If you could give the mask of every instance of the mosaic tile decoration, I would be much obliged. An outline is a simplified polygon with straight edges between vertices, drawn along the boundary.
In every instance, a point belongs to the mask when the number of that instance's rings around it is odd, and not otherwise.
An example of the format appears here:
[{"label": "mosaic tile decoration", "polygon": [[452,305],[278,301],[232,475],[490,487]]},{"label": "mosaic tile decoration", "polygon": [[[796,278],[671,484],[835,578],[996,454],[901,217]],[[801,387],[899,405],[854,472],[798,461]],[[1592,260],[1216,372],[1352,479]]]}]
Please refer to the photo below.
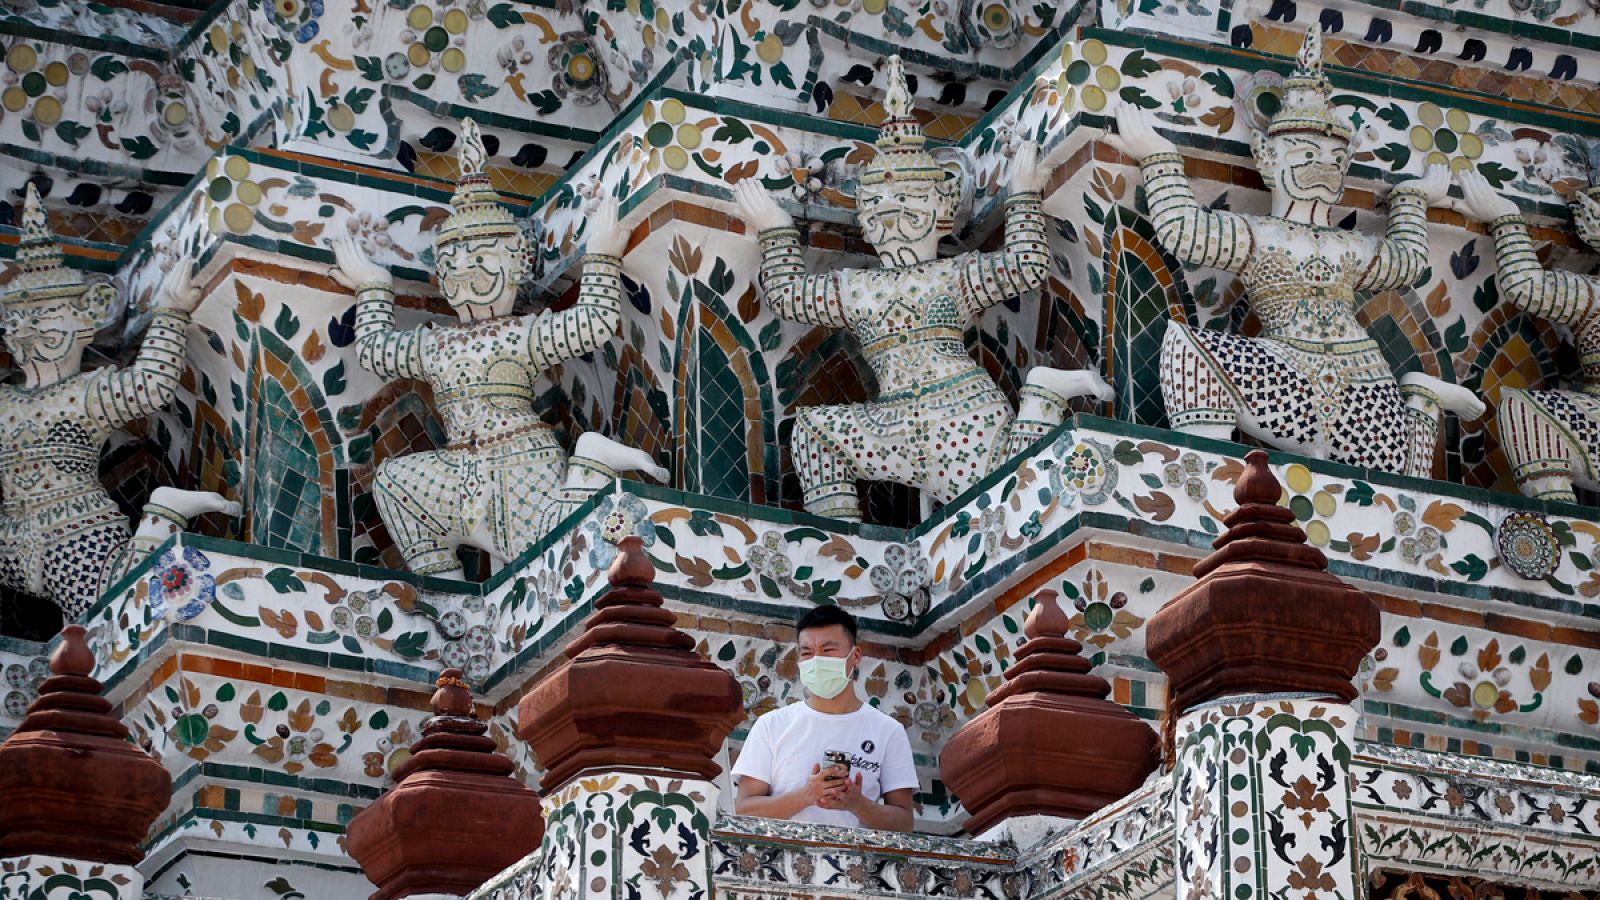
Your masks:
[{"label": "mosaic tile decoration", "polygon": [[[706,657],[736,672],[752,716],[795,698],[787,619],[829,599],[863,615],[870,646],[860,690],[909,729],[923,773],[918,816],[927,828],[953,829],[963,810],[933,775],[941,742],[982,706],[1012,661],[1030,597],[1053,590],[1114,698],[1153,723],[1165,707],[1165,682],[1144,657],[1142,627],[1219,531],[1242,448],[1164,432],[1151,352],[1170,320],[1253,336],[1262,327],[1232,277],[1183,267],[1153,248],[1147,199],[1131,164],[1099,140],[1104,115],[1120,102],[1143,106],[1178,144],[1203,207],[1262,213],[1266,198],[1246,147],[1308,23],[1323,29],[1338,102],[1358,118],[1359,149],[1339,228],[1378,231],[1389,186],[1434,160],[1483,174],[1524,209],[1547,267],[1593,272],[1562,202],[1594,167],[1600,19],[1586,0],[1463,0],[1423,5],[1265,0],[1049,5],[751,1],[738,4],[452,2],[160,3],[143,12],[42,0],[7,12],[0,83],[0,222],[14,222],[23,183],[36,184],[75,267],[119,276],[131,310],[99,347],[124,361],[145,326],[162,264],[193,259],[210,295],[188,333],[191,364],[173,408],[115,440],[102,472],[124,506],[160,483],[218,491],[247,505],[240,521],[207,520],[111,591],[89,614],[114,702],[180,781],[145,866],[152,896],[356,896],[368,890],[339,845],[345,821],[379,792],[415,734],[429,677],[449,662],[473,673],[495,738],[536,779],[507,710],[594,606],[618,529],[644,536],[670,602]],[[1434,481],[1396,478],[1275,454],[1286,503],[1338,574],[1372,591],[1383,612],[1383,640],[1363,668],[1354,769],[1363,879],[1378,890],[1413,891],[1592,893],[1599,649],[1591,627],[1600,590],[1593,509],[1514,497],[1493,419],[1445,423]],[[865,527],[801,514],[790,437],[796,408],[873,396],[860,348],[775,319],[756,298],[754,239],[730,214],[733,184],[755,178],[801,218],[806,262],[816,272],[861,265],[852,187],[883,112],[884,56],[908,59],[923,131],[966,155],[974,207],[947,251],[995,249],[1016,141],[1033,138],[1067,161],[1045,192],[1051,269],[1043,291],[995,307],[961,341],[1012,405],[1031,366],[1096,367],[1118,390],[1109,406],[1079,400],[1073,424],[931,515],[908,492],[865,486]],[[442,444],[433,398],[413,383],[384,390],[355,360],[352,297],[327,279],[327,237],[354,234],[398,278],[406,328],[439,319],[430,245],[455,178],[455,124],[470,111],[490,139],[489,177],[540,245],[540,286],[567,304],[596,199],[617,196],[631,226],[622,335],[540,383],[536,408],[566,445],[594,429],[673,463],[671,488],[618,482],[551,537],[478,585],[408,577],[369,497],[375,464]],[[789,896],[826,887],[842,896],[1166,897],[1176,883],[1170,784],[1158,782],[1016,860],[966,842],[919,838],[864,850],[825,846],[831,836],[729,822],[701,857],[729,868],[700,882],[742,896]],[[1357,315],[1392,370],[1430,374],[1497,398],[1505,388],[1569,386],[1578,364],[1561,331],[1513,314],[1495,291],[1491,235],[1444,208],[1430,215],[1428,273],[1416,287],[1358,296]],[[31,695],[45,647],[0,640],[8,730]],[[688,892],[665,856],[638,893]],[[13,257],[13,232],[0,227],[0,258]]]}]

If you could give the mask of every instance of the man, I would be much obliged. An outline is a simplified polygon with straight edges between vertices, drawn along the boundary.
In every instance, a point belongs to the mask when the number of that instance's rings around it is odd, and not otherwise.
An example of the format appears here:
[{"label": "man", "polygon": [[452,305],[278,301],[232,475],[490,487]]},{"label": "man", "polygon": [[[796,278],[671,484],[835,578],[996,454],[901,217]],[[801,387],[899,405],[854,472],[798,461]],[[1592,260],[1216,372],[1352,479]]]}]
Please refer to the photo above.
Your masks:
[{"label": "man", "polygon": [[[797,622],[800,679],[808,694],[808,699],[765,714],[756,721],[732,770],[739,784],[734,808],[738,814],[825,824],[909,832],[913,826],[912,797],[918,781],[906,732],[899,723],[859,698],[852,683],[862,659],[854,616],[836,606],[826,605],[807,611]],[[830,764],[825,755],[832,751],[839,762]]]}]

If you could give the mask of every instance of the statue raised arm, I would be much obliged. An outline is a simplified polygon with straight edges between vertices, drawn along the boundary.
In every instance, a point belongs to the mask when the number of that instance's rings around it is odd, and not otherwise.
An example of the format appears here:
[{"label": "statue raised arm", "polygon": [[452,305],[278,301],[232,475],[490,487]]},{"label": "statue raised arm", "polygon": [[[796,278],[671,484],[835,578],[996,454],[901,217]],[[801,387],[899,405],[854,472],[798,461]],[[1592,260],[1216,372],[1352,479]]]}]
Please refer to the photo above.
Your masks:
[{"label": "statue raised arm", "polygon": [[[1527,228],[1516,205],[1500,195],[1475,171],[1460,176],[1466,216],[1487,224],[1495,242],[1500,297],[1523,312],[1570,328],[1578,352],[1584,384],[1577,390],[1548,390],[1502,389],[1497,415],[1501,446],[1512,465],[1512,473],[1522,494],[1540,499],[1575,501],[1574,484],[1593,490],[1600,489],[1600,279],[1542,267]],[[1600,252],[1600,186],[1576,193],[1571,204],[1578,236]]]},{"label": "statue raised arm", "polygon": [[1316,457],[1424,477],[1431,475],[1442,411],[1476,419],[1485,407],[1466,389],[1417,372],[1397,380],[1377,345],[1355,316],[1356,292],[1410,288],[1428,266],[1426,208],[1442,199],[1449,186],[1449,170],[1439,165],[1391,190],[1387,229],[1381,238],[1332,228],[1329,215],[1342,198],[1352,130],[1329,101],[1331,86],[1322,71],[1320,30],[1309,29],[1294,74],[1285,81],[1283,106],[1251,146],[1272,200],[1271,216],[1257,216],[1202,209],[1186,177],[1182,156],[1154,131],[1145,113],[1127,107],[1116,112],[1117,134],[1108,138],[1140,164],[1158,241],[1182,261],[1238,273],[1263,330],[1257,339],[1170,322],[1162,347],[1160,377],[1168,419],[1176,430],[1230,440],[1236,427],[1276,447]]},{"label": "statue raised arm", "polygon": [[0,385],[0,492],[0,584],[52,600],[71,622],[91,606],[107,588],[196,515],[217,511],[237,515],[239,506],[213,493],[157,487],[134,530],[98,480],[100,450],[113,431],[167,405],[174,398],[186,361],[186,327],[201,294],[190,280],[190,262],[178,259],[157,292],[157,306],[135,360],[127,367],[80,372],[84,353],[107,314],[113,291],[109,284],[88,285],[64,260],[49,231],[45,212],[35,187],[29,184],[23,215],[23,236],[18,251],[18,272],[1,296],[6,342],[23,377],[22,385]]},{"label": "statue raised arm", "polygon": [[439,231],[434,250],[439,290],[461,321],[401,331],[395,327],[393,279],[349,238],[333,242],[336,280],[357,293],[356,341],[362,366],[385,378],[415,378],[430,384],[450,443],[443,449],[388,459],[377,470],[372,489],[382,520],[413,572],[444,577],[461,577],[457,548],[468,546],[486,550],[496,565],[503,565],[550,531],[587,498],[621,472],[639,470],[665,481],[666,474],[648,455],[591,432],[580,436],[571,458],[533,408],[535,382],[545,369],[595,350],[617,333],[621,322],[621,256],[627,236],[618,225],[616,200],[603,199],[587,222],[588,244],[576,303],[564,311],[512,316],[517,290],[528,274],[526,238],[491,186],[476,122],[463,120],[460,180],[451,202],[453,211]]},{"label": "statue raised arm", "polygon": [[860,519],[857,479],[890,480],[918,487],[935,500],[949,501],[979,480],[998,463],[1061,420],[1067,396],[1110,393],[1095,374],[1035,369],[1024,392],[1023,428],[1015,428],[1013,411],[995,383],[965,349],[964,332],[989,306],[1038,288],[1046,280],[1050,256],[1039,192],[1049,173],[1038,166],[1036,146],[1025,144],[1012,161],[1012,189],[1006,203],[1005,241],[1002,250],[938,258],[938,241],[952,232],[961,201],[960,172],[941,163],[928,151],[905,84],[900,58],[890,57],[887,67],[886,118],[877,141],[877,155],[861,174],[856,213],[863,237],[877,251],[882,267],[807,275],[798,232],[788,214],[751,179],[737,185],[735,198],[744,219],[759,235],[762,253],[760,283],[766,301],[778,316],[805,324],[852,330],[877,381],[881,397],[865,403],[801,408],[794,431],[792,454],[809,512],[849,519]]}]

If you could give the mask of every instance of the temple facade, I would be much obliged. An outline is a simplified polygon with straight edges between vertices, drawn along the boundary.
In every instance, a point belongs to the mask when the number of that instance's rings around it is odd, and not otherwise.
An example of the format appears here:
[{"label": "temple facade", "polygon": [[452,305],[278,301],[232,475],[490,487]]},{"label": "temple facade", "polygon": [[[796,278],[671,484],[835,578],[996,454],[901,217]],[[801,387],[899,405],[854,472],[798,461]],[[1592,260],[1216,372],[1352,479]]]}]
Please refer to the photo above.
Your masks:
[{"label": "temple facade", "polygon": [[[1600,0],[1109,0],[1027,4],[988,0],[0,0],[0,739],[0,898],[122,900],[687,900],[819,897],[990,900],[1600,899]],[[793,621],[820,603],[858,616],[864,657],[853,689],[906,728],[920,778],[909,835],[739,817],[728,772],[757,717],[803,699]]]}]

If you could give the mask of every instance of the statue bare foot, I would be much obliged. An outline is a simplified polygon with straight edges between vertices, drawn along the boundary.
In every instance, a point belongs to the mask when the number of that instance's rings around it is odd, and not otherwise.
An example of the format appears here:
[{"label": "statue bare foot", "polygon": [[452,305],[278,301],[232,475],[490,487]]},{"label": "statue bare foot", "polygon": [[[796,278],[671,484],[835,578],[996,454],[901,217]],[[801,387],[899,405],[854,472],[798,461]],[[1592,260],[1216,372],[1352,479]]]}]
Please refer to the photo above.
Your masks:
[{"label": "statue bare foot", "polygon": [[1087,369],[1070,370],[1036,366],[1029,370],[1024,383],[1052,391],[1065,399],[1087,396],[1091,396],[1101,402],[1110,402],[1115,397],[1113,388],[1102,379],[1098,372]]},{"label": "statue bare foot", "polygon": [[668,481],[670,476],[667,470],[656,464],[650,455],[644,451],[624,445],[595,432],[586,432],[578,438],[572,456],[597,462],[617,472],[639,471],[664,484]]},{"label": "statue bare foot", "polygon": [[1487,406],[1479,396],[1463,386],[1447,382],[1435,377],[1421,373],[1410,373],[1399,378],[1403,393],[1407,387],[1416,387],[1431,393],[1436,397],[1441,408],[1456,415],[1463,421],[1476,420],[1485,413]]},{"label": "statue bare foot", "polygon": [[213,512],[221,512],[231,516],[239,516],[243,510],[239,502],[228,500],[215,492],[182,490],[165,486],[155,488],[148,502],[178,514],[187,519]]}]

